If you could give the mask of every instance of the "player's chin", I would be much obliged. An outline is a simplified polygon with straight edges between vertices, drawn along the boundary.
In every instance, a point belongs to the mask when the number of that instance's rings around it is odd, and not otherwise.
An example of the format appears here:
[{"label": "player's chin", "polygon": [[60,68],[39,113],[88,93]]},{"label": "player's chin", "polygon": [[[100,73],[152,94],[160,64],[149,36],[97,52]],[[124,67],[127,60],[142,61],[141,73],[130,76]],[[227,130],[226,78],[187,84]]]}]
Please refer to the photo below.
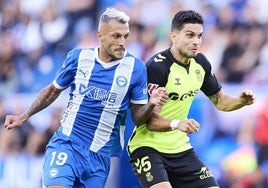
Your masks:
[{"label": "player's chin", "polygon": [[192,58],[196,57],[198,53],[197,51],[195,52],[193,52],[189,54],[189,57]]},{"label": "player's chin", "polygon": [[119,60],[123,58],[124,54],[125,53],[117,53],[113,56],[115,56],[115,59]]}]

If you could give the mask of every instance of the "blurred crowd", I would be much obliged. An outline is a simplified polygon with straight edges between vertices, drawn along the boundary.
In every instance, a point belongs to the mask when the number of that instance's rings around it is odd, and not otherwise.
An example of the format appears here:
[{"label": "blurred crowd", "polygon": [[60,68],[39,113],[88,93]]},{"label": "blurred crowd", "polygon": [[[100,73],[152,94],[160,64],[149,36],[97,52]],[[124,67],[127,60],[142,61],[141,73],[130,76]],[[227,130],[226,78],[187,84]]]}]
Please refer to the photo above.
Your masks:
[{"label": "blurred crowd", "polygon": [[[218,115],[211,117],[211,110],[205,106],[201,122],[207,118],[206,125],[203,131],[192,140],[201,156],[214,168],[223,188],[267,188],[268,166],[268,111],[267,107],[268,103],[268,13],[268,1],[264,0],[126,0],[42,0],[35,1],[28,0],[0,0],[0,159],[0,187],[11,188],[40,188],[40,172],[44,148],[51,135],[58,126],[63,107],[56,106],[48,110],[46,114],[29,122],[21,128],[10,131],[4,131],[2,126],[6,113],[18,113],[30,104],[23,97],[19,99],[20,93],[25,95],[36,93],[52,81],[57,71],[61,66],[68,51],[75,47],[94,47],[98,44],[95,34],[97,28],[99,15],[106,7],[113,6],[124,11],[130,16],[131,32],[128,50],[137,57],[145,61],[155,52],[167,48],[170,43],[168,36],[170,29],[171,17],[178,11],[182,9],[194,9],[201,13],[205,20],[203,40],[201,51],[206,54],[213,67],[213,70],[220,81],[228,86],[237,86],[246,85],[258,89],[262,99],[261,104],[256,105],[250,116],[241,115],[225,116],[218,117]],[[247,163],[242,165],[244,156]],[[238,156],[238,162],[234,163],[236,156]],[[220,159],[224,159],[220,166],[219,162]]]}]

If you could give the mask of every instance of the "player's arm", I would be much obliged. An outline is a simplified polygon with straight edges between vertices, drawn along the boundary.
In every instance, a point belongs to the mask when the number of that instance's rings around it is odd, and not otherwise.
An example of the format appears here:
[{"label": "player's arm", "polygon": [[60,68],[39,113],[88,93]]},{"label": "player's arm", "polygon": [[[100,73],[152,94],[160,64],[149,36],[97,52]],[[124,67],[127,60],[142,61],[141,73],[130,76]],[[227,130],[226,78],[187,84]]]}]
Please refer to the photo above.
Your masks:
[{"label": "player's arm", "polygon": [[25,112],[20,115],[7,115],[5,120],[5,124],[4,125],[7,130],[20,126],[31,117],[31,116],[47,107],[59,96],[62,90],[58,89],[52,84],[51,84],[42,90],[40,92],[37,97],[32,104]]},{"label": "player's arm", "polygon": [[150,98],[148,103],[144,105],[136,104],[131,104],[131,111],[132,119],[135,125],[138,126],[142,125],[142,124],[146,123],[151,116],[154,108],[157,106],[161,106],[165,104],[168,99],[168,93],[167,93],[165,88],[164,87],[160,87],[156,89],[155,89],[152,94]]},{"label": "player's arm", "polygon": [[164,117],[159,113],[161,108],[160,105],[159,107],[155,107],[150,118],[147,122],[146,125],[148,130],[153,131],[161,132],[168,131],[176,130],[177,129],[183,132],[188,133],[193,133],[198,131],[200,126],[198,122],[193,119],[181,120],[171,120]]},{"label": "player's arm", "polygon": [[211,65],[210,63],[205,56],[201,53],[199,53],[199,54],[200,55],[196,56],[196,59],[204,69],[206,72],[204,81],[201,90],[208,96],[210,100],[216,107],[218,109],[222,111],[231,111],[236,110],[246,105],[250,105],[254,103],[255,98],[254,93],[250,90],[246,90],[242,91],[238,97],[235,97],[225,93],[222,90],[222,88],[218,82],[218,81],[215,75],[211,71]]},{"label": "player's arm", "polygon": [[[168,99],[168,94],[164,87],[153,87],[152,84],[148,84],[149,86],[148,90],[150,91],[150,100],[151,102],[156,104],[152,111],[150,111],[148,117],[147,115],[145,119],[143,119],[143,123],[135,125],[138,126],[146,122],[146,126],[148,130],[153,131],[163,132],[164,131],[169,131],[178,129],[183,132],[188,133],[198,132],[200,126],[199,125],[194,119],[180,120],[170,120],[166,118],[160,114],[161,109]],[[163,96],[159,95],[161,89],[163,90],[162,92]],[[152,86],[150,90],[150,85]]]},{"label": "player's arm", "polygon": [[236,110],[244,106],[253,104],[255,101],[255,96],[252,90],[246,90],[242,91],[238,97],[235,97],[225,93],[221,90],[219,92],[211,96],[209,96],[209,98],[211,101],[216,107],[218,109],[222,111],[231,111]]}]

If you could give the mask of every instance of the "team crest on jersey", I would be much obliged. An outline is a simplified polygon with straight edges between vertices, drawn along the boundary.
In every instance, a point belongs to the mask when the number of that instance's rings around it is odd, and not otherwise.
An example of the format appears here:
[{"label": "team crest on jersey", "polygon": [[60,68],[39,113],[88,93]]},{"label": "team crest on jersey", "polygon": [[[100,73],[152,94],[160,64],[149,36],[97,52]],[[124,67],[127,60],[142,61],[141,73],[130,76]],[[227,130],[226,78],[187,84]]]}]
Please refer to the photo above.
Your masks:
[{"label": "team crest on jersey", "polygon": [[197,78],[198,81],[202,82],[203,78],[203,77],[200,70],[198,69],[195,70],[195,71]]},{"label": "team crest on jersey", "polygon": [[116,80],[117,85],[121,87],[124,87],[127,83],[127,79],[126,78],[122,76],[118,76]]}]

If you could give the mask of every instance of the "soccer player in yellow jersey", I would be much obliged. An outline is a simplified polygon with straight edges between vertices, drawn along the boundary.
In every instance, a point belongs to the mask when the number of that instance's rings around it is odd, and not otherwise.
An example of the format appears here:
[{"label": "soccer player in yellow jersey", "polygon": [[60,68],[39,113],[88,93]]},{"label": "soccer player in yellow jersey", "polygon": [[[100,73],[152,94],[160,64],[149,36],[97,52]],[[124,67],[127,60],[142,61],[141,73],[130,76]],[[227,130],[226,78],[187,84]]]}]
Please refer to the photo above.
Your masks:
[{"label": "soccer player in yellow jersey", "polygon": [[220,111],[231,111],[236,110],[244,106],[253,104],[255,99],[254,93],[250,90],[245,90],[240,93],[238,97],[232,96],[224,93],[214,74],[211,71],[211,65],[204,54],[200,53],[199,50],[202,40],[203,30],[203,17],[198,13],[191,10],[181,10],[175,15],[172,21],[170,37],[173,45],[169,48],[156,54],[147,62],[148,84],[148,91],[151,92],[158,87],[166,87],[169,94],[169,99],[163,107],[155,107],[153,115],[147,123],[135,128],[132,136],[129,141],[128,150],[135,175],[136,175],[143,188],[200,188],[219,187],[217,182],[212,173],[198,157],[190,144],[187,134],[199,131],[199,124],[193,119],[187,119],[191,104],[197,93],[201,90]]}]

